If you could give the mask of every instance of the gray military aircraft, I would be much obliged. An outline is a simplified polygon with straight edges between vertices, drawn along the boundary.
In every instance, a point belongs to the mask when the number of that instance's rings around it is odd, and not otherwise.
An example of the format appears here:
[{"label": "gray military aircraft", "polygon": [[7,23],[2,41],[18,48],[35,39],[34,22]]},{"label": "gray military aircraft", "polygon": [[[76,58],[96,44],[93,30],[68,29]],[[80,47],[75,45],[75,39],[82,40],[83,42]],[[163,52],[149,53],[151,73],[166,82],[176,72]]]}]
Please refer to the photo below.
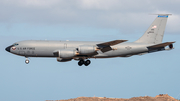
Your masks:
[{"label": "gray military aircraft", "polygon": [[124,57],[129,57],[135,55],[140,55],[144,54],[149,53],[166,50],[170,50],[173,49],[173,43],[176,43],[174,42],[168,42],[162,43],[164,33],[168,16],[172,14],[157,14],[158,16],[157,17],[144,34],[141,38],[134,42],[125,42],[128,40],[117,40],[106,42],[96,42],[66,41],[49,41],[45,40],[43,41],[37,40],[33,40],[23,41],[17,42],[10,46],[5,49],[7,51],[20,56],[25,56],[26,58],[25,63],[28,65],[29,61],[28,57],[56,57],[58,62],[64,62],[71,61],[72,59],[80,61],[78,63],[79,67],[83,65],[87,66],[91,63],[90,58],[103,58]]}]

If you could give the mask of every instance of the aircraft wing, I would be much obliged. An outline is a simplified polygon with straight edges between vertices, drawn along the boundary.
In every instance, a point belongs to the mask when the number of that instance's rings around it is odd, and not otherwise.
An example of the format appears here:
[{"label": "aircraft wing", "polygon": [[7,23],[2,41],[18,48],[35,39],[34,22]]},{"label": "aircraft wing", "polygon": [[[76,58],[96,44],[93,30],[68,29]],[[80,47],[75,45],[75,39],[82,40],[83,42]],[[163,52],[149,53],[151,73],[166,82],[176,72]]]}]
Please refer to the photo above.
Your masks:
[{"label": "aircraft wing", "polygon": [[174,42],[166,42],[164,43],[163,43],[151,46],[147,47],[148,48],[154,49],[155,48],[160,48],[165,47],[172,44],[172,43],[176,43]]},{"label": "aircraft wing", "polygon": [[109,46],[111,46],[116,45],[120,43],[128,41],[129,40],[116,40],[112,41],[102,43],[96,45],[98,46],[98,47],[103,53],[109,51],[113,49]]},{"label": "aircraft wing", "polygon": [[111,46],[124,42],[129,40],[115,40],[113,41],[107,42],[99,44],[96,45],[98,46]]}]

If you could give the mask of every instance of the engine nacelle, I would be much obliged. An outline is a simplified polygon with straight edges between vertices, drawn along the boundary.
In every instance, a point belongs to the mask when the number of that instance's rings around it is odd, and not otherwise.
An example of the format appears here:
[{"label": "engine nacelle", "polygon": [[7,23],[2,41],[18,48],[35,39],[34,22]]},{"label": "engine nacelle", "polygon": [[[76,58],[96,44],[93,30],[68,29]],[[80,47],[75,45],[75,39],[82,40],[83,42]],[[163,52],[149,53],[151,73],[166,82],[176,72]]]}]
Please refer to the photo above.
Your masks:
[{"label": "engine nacelle", "polygon": [[72,60],[72,58],[69,59],[57,58],[57,61],[60,62],[67,62]]},{"label": "engine nacelle", "polygon": [[97,48],[95,46],[89,45],[82,45],[78,47],[78,51],[80,55],[84,55],[91,54],[97,51]]},{"label": "engine nacelle", "polygon": [[58,53],[59,57],[58,55],[59,58],[68,59],[73,57],[77,55],[77,54],[76,50],[66,49],[62,50],[59,50]]}]

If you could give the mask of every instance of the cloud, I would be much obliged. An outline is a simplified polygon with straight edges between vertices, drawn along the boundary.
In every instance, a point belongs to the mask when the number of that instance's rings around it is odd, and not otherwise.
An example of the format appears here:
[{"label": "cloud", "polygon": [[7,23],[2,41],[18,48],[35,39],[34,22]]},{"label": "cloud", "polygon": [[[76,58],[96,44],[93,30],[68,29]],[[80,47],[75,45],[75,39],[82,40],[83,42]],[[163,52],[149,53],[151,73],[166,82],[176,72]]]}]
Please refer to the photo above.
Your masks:
[{"label": "cloud", "polygon": [[176,16],[171,18],[172,19],[173,18],[177,20],[169,20],[169,26],[173,26],[173,30],[179,31],[179,28],[177,28],[179,20],[180,14],[178,10],[180,7],[179,8],[180,1],[178,0],[170,0],[172,1],[166,0],[111,0],[1,0],[0,3],[0,23],[19,23],[42,24],[60,24],[64,25],[85,26],[97,27],[108,28],[121,28],[127,30],[132,27],[132,30],[136,30],[137,28],[144,27],[144,25],[150,25],[151,21],[156,17],[148,16],[148,14],[161,13],[172,13]]}]

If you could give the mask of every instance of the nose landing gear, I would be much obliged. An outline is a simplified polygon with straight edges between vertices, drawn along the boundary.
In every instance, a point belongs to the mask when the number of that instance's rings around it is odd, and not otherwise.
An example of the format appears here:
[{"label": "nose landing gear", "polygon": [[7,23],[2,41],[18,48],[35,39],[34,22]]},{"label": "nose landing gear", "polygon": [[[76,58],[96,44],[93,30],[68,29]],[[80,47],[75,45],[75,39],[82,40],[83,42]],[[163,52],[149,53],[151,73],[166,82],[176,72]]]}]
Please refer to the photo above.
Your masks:
[{"label": "nose landing gear", "polygon": [[26,57],[25,63],[28,64],[29,63],[29,59],[27,58]]},{"label": "nose landing gear", "polygon": [[84,63],[85,66],[87,66],[92,62],[89,60],[85,60],[87,61],[81,60],[78,62],[79,67],[80,65],[81,67]]}]

